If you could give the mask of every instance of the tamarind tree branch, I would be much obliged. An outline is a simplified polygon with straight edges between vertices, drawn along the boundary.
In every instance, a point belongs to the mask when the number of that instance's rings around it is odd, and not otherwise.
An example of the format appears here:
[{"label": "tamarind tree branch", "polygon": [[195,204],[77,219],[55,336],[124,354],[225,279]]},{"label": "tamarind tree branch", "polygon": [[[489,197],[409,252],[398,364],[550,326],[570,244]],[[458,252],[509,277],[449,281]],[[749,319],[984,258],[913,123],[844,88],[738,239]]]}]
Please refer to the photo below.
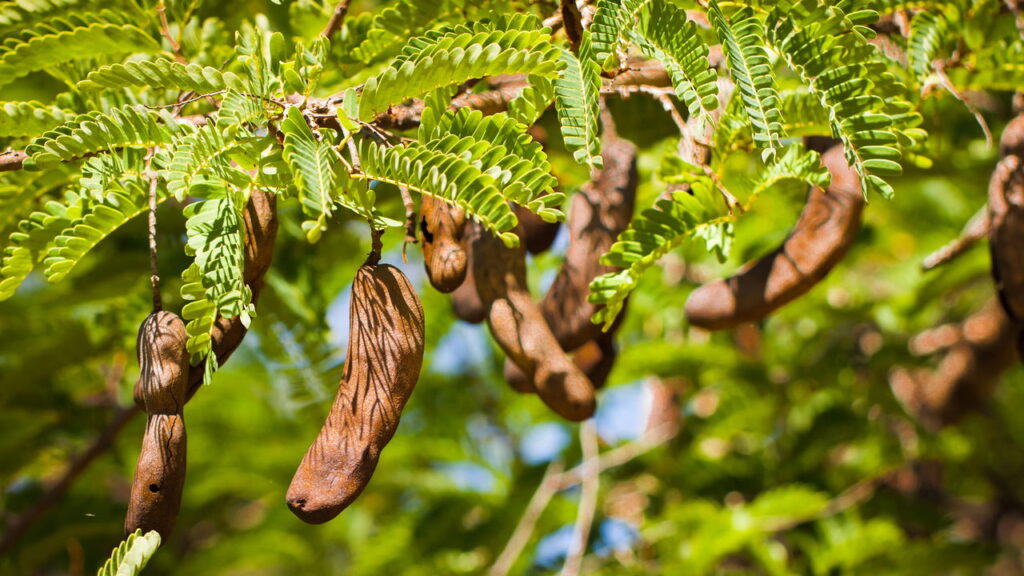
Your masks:
[{"label": "tamarind tree branch", "polygon": [[580,466],[582,470],[582,488],[576,522],[573,531],[573,539],[561,572],[561,576],[577,576],[580,572],[596,510],[598,493],[599,473],[598,443],[595,423],[592,419],[583,423],[580,427],[580,438],[583,457],[583,461]]},{"label": "tamarind tree branch", "polygon": [[560,480],[562,473],[562,463],[556,460],[550,463],[518,523],[505,547],[489,571],[489,576],[506,576],[518,558],[530,538],[538,520],[552,498],[560,489]]},{"label": "tamarind tree branch", "polygon": [[7,523],[7,528],[0,541],[0,557],[9,552],[21,537],[52,507],[61,500],[80,475],[101,455],[113,446],[119,434],[129,421],[142,411],[139,407],[134,405],[117,409],[113,418],[88,447],[72,459],[63,473],[53,482],[47,485],[41,497],[24,512]]},{"label": "tamarind tree branch", "polygon": [[23,166],[24,161],[27,159],[27,154],[22,151],[15,150],[0,153],[0,172],[13,171],[20,170]]},{"label": "tamarind tree branch", "polygon": [[334,36],[341,27],[348,10],[349,4],[349,0],[340,0],[335,7],[331,16],[320,35],[330,40]]},{"label": "tamarind tree branch", "polygon": [[983,207],[966,224],[959,237],[926,256],[921,265],[924,271],[929,271],[952,261],[971,248],[979,241],[988,236],[990,228],[987,207]]}]

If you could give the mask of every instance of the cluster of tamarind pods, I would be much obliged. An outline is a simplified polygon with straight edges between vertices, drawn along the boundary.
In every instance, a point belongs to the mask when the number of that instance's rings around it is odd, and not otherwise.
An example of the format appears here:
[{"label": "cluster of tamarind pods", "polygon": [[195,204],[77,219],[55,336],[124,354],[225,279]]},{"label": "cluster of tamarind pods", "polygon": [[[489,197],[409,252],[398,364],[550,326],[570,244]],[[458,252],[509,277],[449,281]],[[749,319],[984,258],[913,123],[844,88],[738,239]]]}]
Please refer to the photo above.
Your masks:
[{"label": "cluster of tamarind pods", "polygon": [[[468,323],[486,322],[495,341],[506,354],[505,378],[516,391],[535,394],[556,413],[572,422],[591,418],[596,408],[596,392],[606,381],[616,359],[615,326],[606,332],[589,320],[597,310],[587,299],[590,281],[611,270],[598,261],[632,219],[637,187],[637,149],[632,143],[607,133],[602,153],[604,166],[571,200],[566,227],[569,238],[564,261],[548,292],[538,301],[528,292],[525,254],[549,249],[561,225],[545,222],[526,210],[518,210],[520,245],[512,249],[468,219],[459,208],[425,195],[421,201],[419,226],[427,278],[437,290],[450,294],[454,314]],[[424,349],[424,310],[413,286],[399,269],[380,262],[377,247],[352,280],[349,346],[337,395],[324,425],[300,463],[287,492],[287,506],[304,522],[321,523],[332,519],[356,499],[369,482],[382,451],[396,431],[401,413],[419,379]],[[759,320],[810,290],[843,258],[859,232],[864,200],[858,177],[847,165],[841,145],[831,142],[819,150],[832,179],[828,188],[812,188],[793,231],[776,250],[744,266],[731,277],[704,284],[692,293],[684,310],[691,325],[713,331]],[[134,399],[149,415],[124,530],[156,530],[166,537],[172,531],[180,505],[185,473],[185,431],[182,408],[200,386],[203,368],[189,367],[184,323],[173,313],[158,311],[145,318],[137,342],[141,373]],[[1024,232],[1024,118],[1014,120],[1003,134],[1000,161],[989,188],[990,232],[993,267],[1000,299],[1019,335],[1024,318],[1024,256],[1018,251]],[[274,197],[254,190],[245,214],[246,235],[245,279],[256,301],[270,263],[277,229]],[[221,363],[238,347],[246,330],[238,319],[219,319],[214,334],[214,352]]]}]

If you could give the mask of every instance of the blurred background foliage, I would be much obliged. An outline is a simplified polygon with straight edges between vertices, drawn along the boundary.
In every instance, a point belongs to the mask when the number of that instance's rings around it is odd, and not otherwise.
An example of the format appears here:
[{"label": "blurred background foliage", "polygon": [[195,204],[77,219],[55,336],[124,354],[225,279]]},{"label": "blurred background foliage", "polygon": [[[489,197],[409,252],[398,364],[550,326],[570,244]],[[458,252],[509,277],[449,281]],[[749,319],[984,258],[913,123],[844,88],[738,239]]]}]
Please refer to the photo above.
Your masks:
[{"label": "blurred background foliage", "polygon": [[[933,92],[923,105],[932,168],[912,168],[894,182],[895,200],[871,199],[857,245],[821,285],[761,324],[712,335],[686,326],[682,308],[691,289],[773,249],[785,236],[804,200],[802,190],[769,194],[737,223],[735,250],[723,265],[698,246],[683,246],[642,279],[617,337],[622,351],[595,418],[603,459],[597,513],[583,570],[586,574],[1024,574],[1024,434],[1024,373],[1017,365],[1002,374],[991,398],[951,423],[923,420],[893,392],[896,370],[938,366],[943,353],[925,353],[911,345],[915,336],[940,324],[960,322],[994,298],[985,243],[935,271],[922,272],[923,257],[957,236],[969,218],[985,205],[987,181],[997,156],[969,111],[946,92]],[[187,487],[176,534],[156,553],[145,574],[234,575],[343,574],[484,574],[500,555],[541,481],[581,463],[579,426],[561,422],[535,398],[512,393],[501,377],[502,356],[482,328],[454,321],[448,300],[425,283],[419,249],[410,249],[403,265],[400,233],[385,236],[385,261],[402,267],[420,290],[428,315],[425,371],[370,485],[356,504],[326,526],[303,525],[284,506],[284,490],[330,405],[345,356],[349,283],[369,247],[363,224],[336,226],[315,246],[305,242],[295,202],[282,204],[281,234],[254,328],[240,350],[186,408],[189,442]],[[0,518],[9,529],[126,405],[138,371],[134,336],[149,307],[144,218],[108,238],[63,284],[50,286],[35,276],[0,308]],[[135,417],[69,489],[0,560],[0,574],[92,574],[118,542],[145,419]],[[540,515],[511,574],[556,573],[566,554],[581,494],[572,474],[562,474],[558,491]],[[663,187],[655,178],[663,156],[674,148],[672,123],[660,106],[639,95],[612,104],[620,133],[641,145],[641,207],[649,206]],[[228,30],[258,12],[285,34],[310,37],[322,27],[330,6],[311,0],[268,2],[206,2],[199,16],[220,18]],[[180,210],[160,209],[160,260],[167,309],[179,309],[177,273],[186,266]],[[566,241],[564,232],[551,252],[533,259],[530,280],[537,295],[551,282]],[[5,88],[5,98],[49,100],[60,87],[33,75]],[[569,190],[586,176],[554,142],[549,151],[558,177]],[[996,135],[1011,115],[1009,98],[982,100],[982,111]],[[373,9],[374,2],[353,2],[352,13]],[[553,117],[543,118],[553,141],[558,137]],[[397,196],[386,211],[401,214]]]}]

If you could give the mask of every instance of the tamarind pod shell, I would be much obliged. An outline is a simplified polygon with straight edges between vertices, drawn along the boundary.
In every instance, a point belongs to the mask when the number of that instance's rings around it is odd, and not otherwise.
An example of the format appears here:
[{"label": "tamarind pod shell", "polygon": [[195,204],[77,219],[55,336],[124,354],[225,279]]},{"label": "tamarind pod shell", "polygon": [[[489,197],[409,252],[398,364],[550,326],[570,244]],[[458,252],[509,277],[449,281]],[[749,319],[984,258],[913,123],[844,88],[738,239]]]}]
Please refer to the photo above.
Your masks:
[{"label": "tamarind pod shell", "polygon": [[618,351],[614,341],[614,335],[611,331],[601,333],[598,337],[573,351],[573,361],[588,378],[596,389],[603,388],[614,366]]},{"label": "tamarind pod shell", "polygon": [[519,367],[510,358],[506,358],[504,362],[503,371],[504,378],[511,388],[517,393],[524,394],[536,393],[536,389],[533,383]]},{"label": "tamarind pod shell", "polygon": [[467,270],[462,284],[451,293],[452,312],[461,320],[473,324],[478,324],[484,321],[487,315],[487,310],[478,293],[473,273],[473,256],[472,245],[475,238],[484,233],[479,225],[474,222],[468,222],[466,232],[461,244],[467,258]]},{"label": "tamarind pod shell", "polygon": [[590,320],[598,308],[588,301],[590,282],[598,276],[617,269],[599,264],[599,258],[609,251],[619,234],[627,228],[633,214],[638,177],[636,147],[631,142],[616,138],[606,138],[603,152],[604,168],[595,178],[572,197],[568,221],[569,241],[564,263],[540,305],[546,320],[564,350],[573,350],[596,338],[602,330]]},{"label": "tamarind pod shell", "polygon": [[466,224],[466,219],[463,210],[448,205],[444,202],[425,195],[422,199],[420,225],[424,263],[430,283],[438,290],[444,293],[451,293],[463,283],[467,273],[467,255],[460,243]]},{"label": "tamarind pod shell", "polygon": [[352,287],[349,346],[342,379],[332,408],[318,436],[305,455],[294,476],[287,493],[287,504],[294,514],[306,523],[319,524],[332,519],[354,501],[370,481],[382,450],[396,432],[402,410],[413,391],[421,370],[424,345],[424,317],[422,305],[413,287],[401,271],[389,265],[363,265],[357,272]]},{"label": "tamarind pod shell", "polygon": [[513,205],[513,210],[522,228],[523,234],[523,241],[528,252],[535,255],[547,251],[553,243],[560,229],[560,222],[547,222],[528,209],[518,205]]},{"label": "tamarind pod shell", "polygon": [[793,230],[782,246],[766,256],[741,268],[734,276],[706,284],[693,292],[686,303],[685,314],[691,324],[709,330],[731,329],[744,322],[756,322],[809,291],[843,258],[855,240],[859,230],[864,200],[857,175],[847,165],[840,146],[835,146],[823,155],[823,162],[832,174],[832,182],[827,191],[816,187],[810,191],[807,202]]},{"label": "tamarind pod shell", "polygon": [[1018,116],[1005,128],[1000,141],[1000,150],[1003,155],[993,171],[989,187],[988,209],[990,222],[989,231],[990,254],[992,262],[992,272],[1000,302],[1007,315],[1016,324],[1020,357],[1024,360],[1024,334],[1020,330],[1024,315],[1024,116]]},{"label": "tamarind pod shell", "polygon": [[129,506],[124,528],[126,535],[140,529],[145,533],[155,529],[165,541],[173,531],[180,508],[186,471],[186,434],[182,414],[151,414],[148,420],[132,487]]},{"label": "tamarind pod shell", "polygon": [[[258,189],[253,189],[243,214],[245,231],[244,252],[244,281],[250,289],[253,304],[257,303],[264,284],[265,276],[271,265],[278,226],[276,211],[276,196]],[[223,365],[242,342],[247,330],[240,318],[217,318],[211,335],[212,341],[212,348],[219,365]],[[203,383],[204,366],[201,364],[190,369],[188,391],[186,397],[186,403],[197,392]]]},{"label": "tamarind pod shell", "polygon": [[140,368],[140,377],[133,392],[137,405],[141,400],[143,409],[149,414],[162,413],[172,414],[180,413],[185,403],[189,374],[189,357],[186,346],[187,336],[184,322],[175,314],[165,311],[160,311],[149,314],[140,327],[137,338],[137,352]]},{"label": "tamarind pod shell", "polygon": [[596,405],[593,385],[562,350],[544,319],[543,315],[526,288],[526,276],[524,246],[508,249],[499,238],[487,233],[479,233],[473,240],[473,271],[479,296],[488,312],[488,326],[496,342],[534,385],[540,398],[559,415],[571,421],[581,421],[593,415]]}]

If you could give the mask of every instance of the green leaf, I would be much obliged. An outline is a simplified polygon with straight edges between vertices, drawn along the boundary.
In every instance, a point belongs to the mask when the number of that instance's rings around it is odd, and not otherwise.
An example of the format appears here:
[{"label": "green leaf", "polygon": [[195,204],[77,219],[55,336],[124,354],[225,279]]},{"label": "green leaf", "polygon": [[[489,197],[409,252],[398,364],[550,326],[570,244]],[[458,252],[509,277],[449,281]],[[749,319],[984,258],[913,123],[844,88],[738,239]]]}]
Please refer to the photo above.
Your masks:
[{"label": "green leaf", "polygon": [[63,161],[70,161],[117,148],[130,147],[150,148],[169,142],[172,137],[171,131],[157,121],[158,117],[155,113],[130,107],[112,109],[107,112],[94,112],[77,116],[34,140],[26,149],[32,165],[42,168]]},{"label": "green leaf", "polygon": [[307,239],[311,242],[316,241],[322,231],[326,229],[326,222],[333,212],[333,196],[339,180],[340,161],[330,142],[317,139],[298,108],[290,106],[281,125],[281,130],[284,135],[283,156],[293,173],[304,215],[312,219],[303,225],[307,232]]},{"label": "green leaf", "polygon": [[223,73],[214,68],[195,64],[184,64],[169,60],[162,59],[147,61],[138,61],[104,66],[90,73],[86,80],[79,82],[78,87],[83,90],[121,89],[127,86],[156,88],[161,89],[189,90],[200,94],[215,92],[230,87],[239,91],[244,91],[244,86],[239,78],[231,72]]},{"label": "green leaf", "polygon": [[755,143],[764,150],[764,156],[767,161],[781,149],[781,139],[785,137],[782,114],[776,87],[776,81],[765,46],[766,42],[764,26],[749,6],[744,6],[734,12],[731,19],[726,19],[716,0],[709,0],[708,17],[725,50],[729,69],[738,89],[742,93],[746,111],[752,128]]},{"label": "green leaf", "polygon": [[67,114],[58,107],[45,105],[37,102],[0,102],[0,137],[18,137],[39,135],[66,120]]},{"label": "green leaf", "polygon": [[560,61],[565,65],[554,83],[555,101],[560,128],[566,146],[578,163],[597,169],[603,167],[599,129],[600,106],[599,102],[601,85],[600,68],[594,59],[589,33],[585,31],[579,47],[579,58],[566,50],[561,51]]},{"label": "green leaf", "polygon": [[150,531],[143,536],[141,528],[130,535],[115,548],[110,557],[98,571],[96,576],[138,576],[162,543],[159,533],[155,531]]}]

